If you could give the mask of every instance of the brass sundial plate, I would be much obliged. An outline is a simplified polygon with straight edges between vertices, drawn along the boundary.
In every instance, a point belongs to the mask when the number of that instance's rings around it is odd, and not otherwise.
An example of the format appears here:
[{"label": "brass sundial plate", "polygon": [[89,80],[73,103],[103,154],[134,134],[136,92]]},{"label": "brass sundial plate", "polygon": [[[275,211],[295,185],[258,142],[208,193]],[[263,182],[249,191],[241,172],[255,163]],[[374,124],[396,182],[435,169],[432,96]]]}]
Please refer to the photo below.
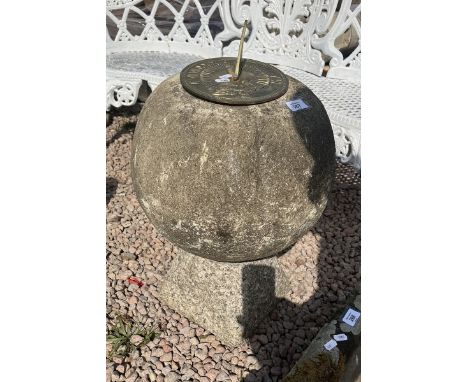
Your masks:
[{"label": "brass sundial plate", "polygon": [[184,68],[180,75],[180,80],[184,89],[191,94],[202,99],[217,103],[233,105],[247,105],[263,103],[273,100],[280,97],[287,92],[289,83],[288,78],[278,69],[268,64],[259,61],[248,59],[242,59],[240,75],[237,80],[233,80],[236,62],[236,58],[223,57],[203,60],[193,63]]}]

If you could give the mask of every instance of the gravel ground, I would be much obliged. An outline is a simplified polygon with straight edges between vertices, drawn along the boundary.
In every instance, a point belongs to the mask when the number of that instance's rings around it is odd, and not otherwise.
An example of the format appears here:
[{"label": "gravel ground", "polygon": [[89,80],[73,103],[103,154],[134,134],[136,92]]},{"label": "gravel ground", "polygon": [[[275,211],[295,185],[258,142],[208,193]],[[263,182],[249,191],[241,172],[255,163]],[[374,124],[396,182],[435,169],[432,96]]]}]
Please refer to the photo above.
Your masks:
[{"label": "gravel ground", "polygon": [[[287,299],[279,301],[278,307],[258,329],[258,334],[236,349],[224,346],[212,334],[161,304],[155,296],[159,283],[177,252],[177,248],[156,232],[140,207],[133,191],[129,165],[132,137],[138,113],[119,111],[107,129],[107,184],[106,191],[107,213],[107,328],[119,316],[125,316],[145,325],[157,328],[161,336],[125,356],[115,356],[107,361],[107,381],[201,381],[278,381],[285,376],[323,324],[330,320],[360,288],[360,176],[347,166],[338,165],[335,184],[327,209],[317,225],[280,258],[291,281],[292,290]],[[128,282],[128,277],[136,277],[144,283],[142,287]]]}]

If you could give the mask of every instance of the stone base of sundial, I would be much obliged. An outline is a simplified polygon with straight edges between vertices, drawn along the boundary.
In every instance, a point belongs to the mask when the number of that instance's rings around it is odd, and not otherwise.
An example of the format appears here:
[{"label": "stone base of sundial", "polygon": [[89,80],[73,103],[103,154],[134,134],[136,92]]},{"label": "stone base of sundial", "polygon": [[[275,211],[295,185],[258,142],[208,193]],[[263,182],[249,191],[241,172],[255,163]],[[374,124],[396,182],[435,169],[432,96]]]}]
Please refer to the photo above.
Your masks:
[{"label": "stone base of sundial", "polygon": [[273,257],[256,261],[237,263],[218,262],[190,254],[180,250],[167,274],[159,290],[159,297],[163,303],[214,334],[223,344],[231,346],[237,346],[252,335],[256,327],[275,307],[278,298],[284,298],[290,289],[289,281],[281,268],[277,258]]}]

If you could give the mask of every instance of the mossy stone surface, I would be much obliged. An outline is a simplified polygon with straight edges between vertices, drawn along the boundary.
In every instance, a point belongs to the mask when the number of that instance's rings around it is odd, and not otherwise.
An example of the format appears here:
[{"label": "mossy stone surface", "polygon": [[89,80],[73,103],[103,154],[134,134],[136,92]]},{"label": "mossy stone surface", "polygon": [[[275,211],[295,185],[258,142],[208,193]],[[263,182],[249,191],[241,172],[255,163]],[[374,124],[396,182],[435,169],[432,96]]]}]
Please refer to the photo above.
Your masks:
[{"label": "mossy stone surface", "polygon": [[[218,261],[237,262],[258,260],[278,253],[292,244],[315,224],[325,208],[335,166],[335,151],[334,138],[329,119],[321,102],[305,85],[290,77],[288,92],[278,99],[258,105],[234,106],[217,104],[194,97],[182,88],[178,75],[174,75],[159,85],[147,100],[139,118],[135,133],[132,157],[132,173],[134,186],[140,203],[157,230],[177,246],[190,253]],[[293,112],[287,107],[286,101],[302,99],[310,108]]]}]

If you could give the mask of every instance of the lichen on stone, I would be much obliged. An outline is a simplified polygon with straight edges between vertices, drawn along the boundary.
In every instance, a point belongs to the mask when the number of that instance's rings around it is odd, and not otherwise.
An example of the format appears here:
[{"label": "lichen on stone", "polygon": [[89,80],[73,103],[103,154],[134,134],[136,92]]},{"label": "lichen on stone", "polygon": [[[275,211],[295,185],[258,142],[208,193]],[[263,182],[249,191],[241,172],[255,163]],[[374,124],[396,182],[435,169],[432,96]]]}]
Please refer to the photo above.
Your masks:
[{"label": "lichen on stone", "polygon": [[324,353],[322,353],[312,359],[303,360],[303,362],[297,364],[290,374],[282,382],[339,382],[345,371],[345,362],[344,358],[341,354],[336,364],[331,357]]}]

